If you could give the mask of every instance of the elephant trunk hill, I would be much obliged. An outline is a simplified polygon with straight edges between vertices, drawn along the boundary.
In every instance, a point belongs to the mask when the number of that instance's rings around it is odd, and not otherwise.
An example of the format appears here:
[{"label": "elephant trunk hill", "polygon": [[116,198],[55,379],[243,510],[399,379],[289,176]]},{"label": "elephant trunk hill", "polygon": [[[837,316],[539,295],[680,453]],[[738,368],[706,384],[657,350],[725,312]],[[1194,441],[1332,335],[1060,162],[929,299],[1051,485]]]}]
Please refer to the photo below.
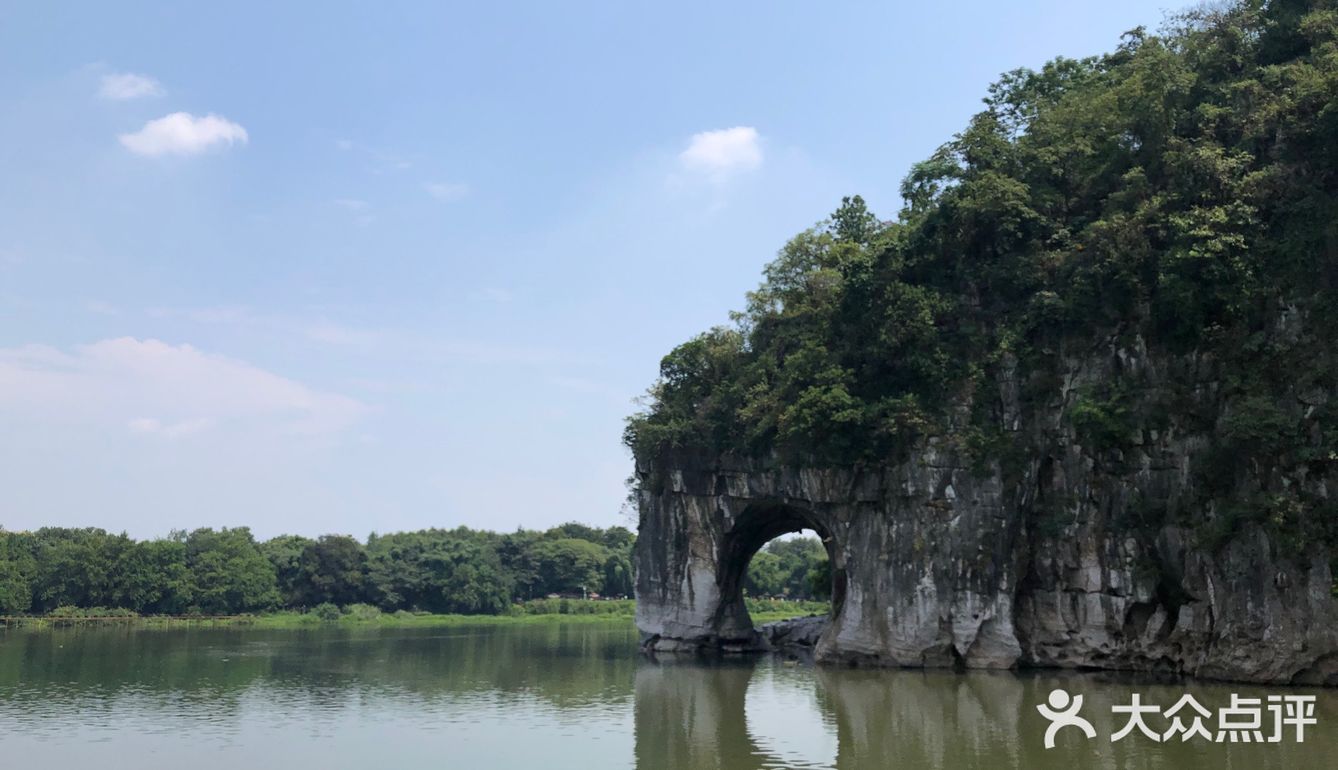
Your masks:
[{"label": "elephant trunk hill", "polygon": [[1262,682],[1338,684],[1338,392],[1338,11],[1331,2],[1239,2],[1174,17],[1158,35],[1133,29],[1112,54],[1010,72],[990,88],[985,110],[929,159],[914,166],[901,187],[905,206],[893,222],[878,219],[857,196],[783,248],[731,326],[710,330],[666,355],[645,412],[630,418],[626,438],[635,455],[640,531],[635,547],[637,622],[647,648],[747,650],[767,647],[741,601],[749,560],[765,543],[783,533],[812,529],[824,540],[832,566],[832,618],[815,643],[818,660],[905,666],[1078,667],[1156,671]]}]

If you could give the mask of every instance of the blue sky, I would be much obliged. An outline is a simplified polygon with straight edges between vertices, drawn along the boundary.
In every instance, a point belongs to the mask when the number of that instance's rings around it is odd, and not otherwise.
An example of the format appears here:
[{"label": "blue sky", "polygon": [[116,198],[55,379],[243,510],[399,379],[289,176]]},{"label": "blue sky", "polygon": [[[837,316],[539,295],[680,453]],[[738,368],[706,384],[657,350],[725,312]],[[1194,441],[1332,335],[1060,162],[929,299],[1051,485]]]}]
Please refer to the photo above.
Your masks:
[{"label": "blue sky", "polygon": [[99,526],[144,537],[200,526],[250,525],[258,534],[389,531],[460,524],[504,530],[574,521],[629,524],[621,508],[631,461],[619,441],[622,423],[670,347],[727,318],[784,240],[828,214],[845,194],[861,193],[883,217],[894,216],[900,178],[977,112],[988,84],[1006,69],[1111,50],[1124,29],[1161,22],[1164,3],[808,3],[804,2],[451,4],[439,3],[0,3],[0,497],[0,526]]}]

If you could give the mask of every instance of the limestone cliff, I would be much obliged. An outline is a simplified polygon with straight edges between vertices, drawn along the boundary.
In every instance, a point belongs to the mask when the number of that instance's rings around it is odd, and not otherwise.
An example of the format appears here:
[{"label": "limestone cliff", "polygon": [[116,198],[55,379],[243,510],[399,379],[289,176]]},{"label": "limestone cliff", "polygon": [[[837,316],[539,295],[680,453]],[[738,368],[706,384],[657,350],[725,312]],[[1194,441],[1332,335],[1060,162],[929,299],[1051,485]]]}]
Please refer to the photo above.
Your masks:
[{"label": "limestone cliff", "polygon": [[1005,73],[966,127],[905,175],[897,218],[884,221],[858,196],[846,197],[829,218],[785,243],[734,320],[680,344],[664,357],[644,411],[630,418],[625,438],[635,454],[642,527],[636,555],[639,623],[651,647],[760,647],[739,591],[748,560],[769,537],[807,527],[825,538],[834,569],[834,618],[815,647],[819,659],[913,666],[1054,666],[1160,670],[1253,681],[1338,683],[1338,347],[1338,34],[1338,14],[1317,4],[1231,1],[1181,14],[1159,34],[1134,29],[1107,55]]},{"label": "limestone cliff", "polygon": [[[640,535],[636,549],[637,624],[649,649],[755,649],[765,646],[742,605],[741,578],[752,553],[778,534],[808,527],[823,537],[834,565],[834,615],[815,648],[818,660],[899,666],[999,668],[1045,666],[1161,671],[1258,682],[1338,684],[1338,603],[1328,547],[1314,543],[1286,544],[1261,525],[1245,525],[1221,543],[1173,522],[1189,506],[1216,506],[1197,490],[1199,452],[1215,426],[1195,425],[1188,409],[1113,449],[1085,446],[1073,424],[1071,402],[1085,386],[1116,376],[1155,389],[1175,379],[1205,402],[1215,400],[1216,365],[1200,356],[1150,357],[1136,338],[1079,355],[1061,355],[1062,382],[1050,401],[1028,405],[1016,396],[1027,384],[1006,366],[992,407],[1022,453],[1010,462],[970,454],[952,434],[928,438],[898,463],[805,468],[768,459],[672,450],[639,464]],[[1338,490],[1322,475],[1258,469],[1259,478],[1239,480],[1282,497],[1331,500]],[[1331,393],[1295,393],[1301,402],[1324,403]],[[1214,510],[1193,511],[1197,520],[1213,519]],[[1146,511],[1160,512],[1149,526]]]}]

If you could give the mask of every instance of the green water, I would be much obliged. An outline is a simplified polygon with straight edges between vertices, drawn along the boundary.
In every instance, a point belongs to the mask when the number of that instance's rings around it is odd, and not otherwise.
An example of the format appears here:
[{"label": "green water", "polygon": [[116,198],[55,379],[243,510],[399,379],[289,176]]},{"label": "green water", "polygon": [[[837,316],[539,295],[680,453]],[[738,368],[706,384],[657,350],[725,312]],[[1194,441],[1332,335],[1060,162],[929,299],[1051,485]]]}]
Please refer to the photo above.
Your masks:
[{"label": "green water", "polygon": [[[388,770],[407,768],[680,768],[733,770],[776,767],[901,768],[1318,768],[1338,766],[1338,699],[1331,691],[1137,680],[1108,675],[921,672],[816,668],[769,657],[736,662],[650,661],[635,654],[635,632],[619,623],[404,630],[327,630],[299,631],[74,629],[0,632],[0,763],[5,767],[76,768],[374,768]],[[1253,696],[1288,693],[1318,694],[1317,725],[1307,728],[1306,741],[1274,744],[1155,743],[1136,734],[1112,744],[1111,704],[1128,702],[1133,691],[1166,707],[1187,691],[1212,710],[1227,703],[1232,691]],[[1083,710],[1099,732],[1091,742],[1066,729],[1052,751],[1041,748],[1046,722],[1034,709],[1058,685],[1086,697]]]}]

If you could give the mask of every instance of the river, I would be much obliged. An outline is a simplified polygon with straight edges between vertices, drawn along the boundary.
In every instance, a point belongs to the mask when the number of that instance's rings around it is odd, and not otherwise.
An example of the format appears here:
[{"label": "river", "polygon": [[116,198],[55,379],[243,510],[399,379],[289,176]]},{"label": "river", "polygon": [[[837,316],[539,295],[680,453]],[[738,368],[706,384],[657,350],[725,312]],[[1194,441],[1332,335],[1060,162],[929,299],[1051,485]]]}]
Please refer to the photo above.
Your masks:
[{"label": "river", "polygon": [[[461,768],[665,768],[740,770],[747,768],[1224,768],[1246,769],[1331,767],[1338,754],[1338,699],[1329,690],[1260,687],[1076,673],[970,673],[822,668],[770,656],[731,661],[651,660],[637,654],[635,631],[622,624],[548,623],[437,629],[175,630],[108,628],[0,631],[0,754],[6,767],[79,768],[284,768]],[[1290,730],[1281,743],[1235,744],[1203,740],[1155,742],[1137,732],[1114,743],[1109,737],[1124,724],[1109,710],[1138,692],[1145,702],[1169,706],[1187,692],[1211,710],[1227,704],[1233,692],[1247,697],[1287,694],[1316,695],[1315,721],[1299,744]],[[1059,731],[1055,749],[1042,747],[1047,722],[1035,709],[1057,687],[1085,697],[1082,710],[1098,733],[1089,741],[1074,727]]]}]

